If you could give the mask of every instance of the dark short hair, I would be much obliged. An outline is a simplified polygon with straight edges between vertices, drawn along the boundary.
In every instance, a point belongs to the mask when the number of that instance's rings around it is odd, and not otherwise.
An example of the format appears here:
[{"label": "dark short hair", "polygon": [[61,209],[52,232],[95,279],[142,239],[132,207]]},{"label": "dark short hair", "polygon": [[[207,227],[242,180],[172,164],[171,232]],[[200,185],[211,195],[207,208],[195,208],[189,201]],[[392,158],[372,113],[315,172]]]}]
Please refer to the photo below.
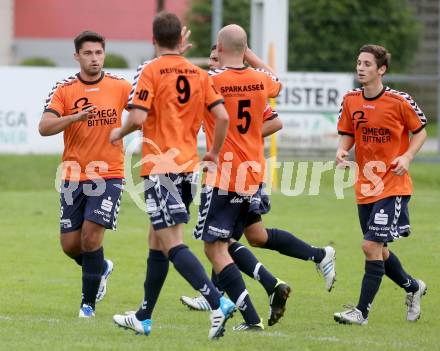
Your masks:
[{"label": "dark short hair", "polygon": [[182,28],[181,23],[179,19],[174,13],[166,12],[161,12],[155,16],[153,23],[153,36],[158,45],[169,49],[173,49],[177,47],[180,41]]},{"label": "dark short hair", "polygon": [[74,40],[74,42],[76,53],[78,53],[82,46],[84,42],[97,42],[101,43],[103,49],[105,50],[105,38],[101,35],[95,32],[86,30],[86,31],[81,32]]},{"label": "dark short hair", "polygon": [[379,68],[385,65],[388,70],[390,63],[391,59],[391,55],[387,50],[387,49],[379,45],[371,44],[366,44],[360,48],[359,53],[365,52],[366,53],[371,53],[375,58],[376,63],[378,68]]}]

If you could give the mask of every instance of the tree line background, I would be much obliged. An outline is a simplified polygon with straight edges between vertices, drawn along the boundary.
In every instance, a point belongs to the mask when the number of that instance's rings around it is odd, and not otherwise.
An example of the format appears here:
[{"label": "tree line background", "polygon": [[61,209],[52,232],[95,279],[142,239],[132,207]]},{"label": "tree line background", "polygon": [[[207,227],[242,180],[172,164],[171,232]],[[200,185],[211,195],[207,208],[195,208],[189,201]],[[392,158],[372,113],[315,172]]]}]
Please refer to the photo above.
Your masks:
[{"label": "tree line background", "polygon": [[[373,43],[385,46],[392,54],[391,73],[403,72],[413,61],[423,26],[414,18],[413,9],[406,0],[371,0],[367,1],[339,0],[289,0],[289,32],[288,71],[326,71],[353,72],[355,59],[359,48],[365,43]],[[192,32],[192,41],[195,45],[188,55],[192,56],[205,57],[209,55],[211,44],[212,2],[204,0],[192,0],[186,19]],[[235,23],[240,25],[250,34],[250,0],[223,0],[223,25]]]}]

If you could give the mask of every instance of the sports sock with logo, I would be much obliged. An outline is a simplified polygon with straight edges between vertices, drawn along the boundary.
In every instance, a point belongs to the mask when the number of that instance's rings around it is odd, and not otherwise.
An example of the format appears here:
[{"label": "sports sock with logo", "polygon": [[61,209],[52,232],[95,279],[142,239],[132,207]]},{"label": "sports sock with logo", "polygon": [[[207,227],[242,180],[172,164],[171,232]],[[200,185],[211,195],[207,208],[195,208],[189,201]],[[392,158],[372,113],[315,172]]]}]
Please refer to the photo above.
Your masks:
[{"label": "sports sock with logo", "polygon": [[400,261],[396,255],[393,252],[389,251],[389,255],[388,259],[384,261],[385,273],[387,277],[388,277],[407,292],[414,292],[418,291],[419,287],[418,282],[407,273],[405,271],[402,266]]},{"label": "sports sock with logo", "polygon": [[176,269],[187,281],[194,289],[199,291],[203,295],[210,305],[212,310],[219,309],[221,295],[207,275],[203,267],[200,262],[192,252],[188,248],[186,245],[182,244],[169,249],[169,259],[174,265]]},{"label": "sports sock with logo", "polygon": [[104,262],[103,248],[102,247],[97,250],[92,252],[83,252],[82,277],[82,285],[83,299],[82,303],[88,304],[94,308],[95,306],[95,302],[101,279]]},{"label": "sports sock with logo", "polygon": [[357,307],[362,313],[363,317],[367,318],[372,303],[376,294],[379,289],[383,275],[385,274],[384,262],[381,260],[374,260],[368,261],[368,259],[365,263],[365,273],[362,281],[361,290],[359,301]]},{"label": "sports sock with logo", "polygon": [[162,251],[150,249],[147,261],[147,268],[146,277],[144,283],[144,300],[142,305],[136,313],[136,318],[139,320],[151,319],[152,314],[160,293],[162,287],[166,279],[169,267],[169,260],[162,252]]},{"label": "sports sock with logo", "polygon": [[219,279],[219,283],[221,287],[227,294],[230,298],[236,305],[239,309],[246,323],[251,324],[256,324],[260,323],[260,319],[252,303],[246,288],[244,281],[238,268],[233,262],[225,267],[218,275]]},{"label": "sports sock with logo", "polygon": [[229,253],[235,263],[239,269],[250,277],[260,282],[265,289],[268,294],[271,294],[277,282],[277,279],[260,263],[252,252],[246,247],[238,242],[233,242],[228,248]]},{"label": "sports sock with logo", "polygon": [[317,248],[310,245],[306,243],[292,234],[286,231],[279,229],[274,228],[272,229],[267,229],[268,239],[263,247],[268,249],[275,250],[279,252],[284,255],[296,258],[303,260],[312,260],[316,263],[321,262],[324,257],[326,253],[323,248]]}]

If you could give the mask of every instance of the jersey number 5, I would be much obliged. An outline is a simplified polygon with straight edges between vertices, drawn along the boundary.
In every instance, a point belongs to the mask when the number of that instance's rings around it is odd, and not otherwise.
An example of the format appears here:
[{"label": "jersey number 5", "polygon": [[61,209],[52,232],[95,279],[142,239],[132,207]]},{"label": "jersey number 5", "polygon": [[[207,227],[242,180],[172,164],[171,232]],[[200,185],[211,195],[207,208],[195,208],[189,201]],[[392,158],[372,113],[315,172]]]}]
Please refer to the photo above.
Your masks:
[{"label": "jersey number 5", "polygon": [[183,104],[187,102],[189,102],[188,101],[190,97],[190,86],[188,81],[186,77],[182,75],[179,75],[176,82],[176,89],[179,95],[178,98],[179,103]]},{"label": "jersey number 5", "polygon": [[239,124],[237,127],[238,131],[242,134],[248,133],[247,132],[250,126],[251,120],[251,116],[249,112],[250,111],[245,110],[245,108],[249,108],[251,105],[251,101],[249,100],[239,100],[238,103],[238,119],[240,120],[244,118],[245,120],[244,126],[243,124]]}]

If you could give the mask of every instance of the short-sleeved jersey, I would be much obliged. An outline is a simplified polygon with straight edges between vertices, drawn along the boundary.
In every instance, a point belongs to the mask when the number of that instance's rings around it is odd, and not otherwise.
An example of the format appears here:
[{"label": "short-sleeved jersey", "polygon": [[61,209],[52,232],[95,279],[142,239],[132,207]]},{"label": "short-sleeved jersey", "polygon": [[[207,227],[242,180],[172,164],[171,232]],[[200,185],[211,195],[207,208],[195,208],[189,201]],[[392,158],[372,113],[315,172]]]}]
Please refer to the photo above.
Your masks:
[{"label": "short-sleeved jersey", "polygon": [[[60,117],[71,115],[93,105],[97,107],[97,114],[94,118],[90,118],[86,121],[75,122],[64,130],[64,151],[62,160],[76,162],[80,165],[80,170],[75,167],[66,167],[63,173],[63,178],[67,180],[77,180],[81,181],[101,177],[105,179],[124,177],[124,160],[122,143],[115,146],[109,143],[109,136],[112,129],[121,126],[122,111],[126,108],[131,87],[130,83],[122,78],[102,71],[101,77],[96,82],[88,82],[81,79],[79,73],[57,83],[53,88],[46,101],[44,112],[51,112]],[[79,180],[76,172],[80,171]]]},{"label": "short-sleeved jersey", "polygon": [[[402,176],[398,176],[392,172],[392,161],[407,151],[409,146],[409,132],[416,133],[423,129],[427,121],[425,116],[416,103],[408,94],[384,87],[383,91],[375,98],[366,98],[362,89],[356,89],[348,92],[344,97],[339,115],[338,134],[352,136],[355,140],[355,154],[359,172],[355,187],[358,204],[371,203],[390,196],[407,195],[412,194],[412,182],[408,173]],[[383,190],[380,184],[380,179],[383,183]]]},{"label": "short-sleeved jersey", "polygon": [[204,112],[223,102],[223,97],[215,91],[212,81],[207,72],[196,66],[180,55],[163,55],[140,66],[135,77],[129,100],[129,107],[141,109],[147,111],[148,115],[143,127],[144,141],[142,147],[142,162],[141,175],[192,172],[198,163],[197,142],[197,135],[200,129]]},{"label": "short-sleeved jersey", "polygon": [[[281,84],[275,76],[263,70],[246,67],[242,68],[224,68],[210,71],[216,90],[222,94],[225,100],[225,107],[230,117],[229,130],[219,157],[215,186],[223,190],[249,195],[256,191],[264,176],[264,166],[262,161],[264,157],[264,144],[262,134],[262,126],[265,119],[269,118],[267,107],[268,98],[277,96],[281,88]],[[213,117],[206,115],[205,122],[208,148],[212,143],[213,139],[214,123]]]}]

